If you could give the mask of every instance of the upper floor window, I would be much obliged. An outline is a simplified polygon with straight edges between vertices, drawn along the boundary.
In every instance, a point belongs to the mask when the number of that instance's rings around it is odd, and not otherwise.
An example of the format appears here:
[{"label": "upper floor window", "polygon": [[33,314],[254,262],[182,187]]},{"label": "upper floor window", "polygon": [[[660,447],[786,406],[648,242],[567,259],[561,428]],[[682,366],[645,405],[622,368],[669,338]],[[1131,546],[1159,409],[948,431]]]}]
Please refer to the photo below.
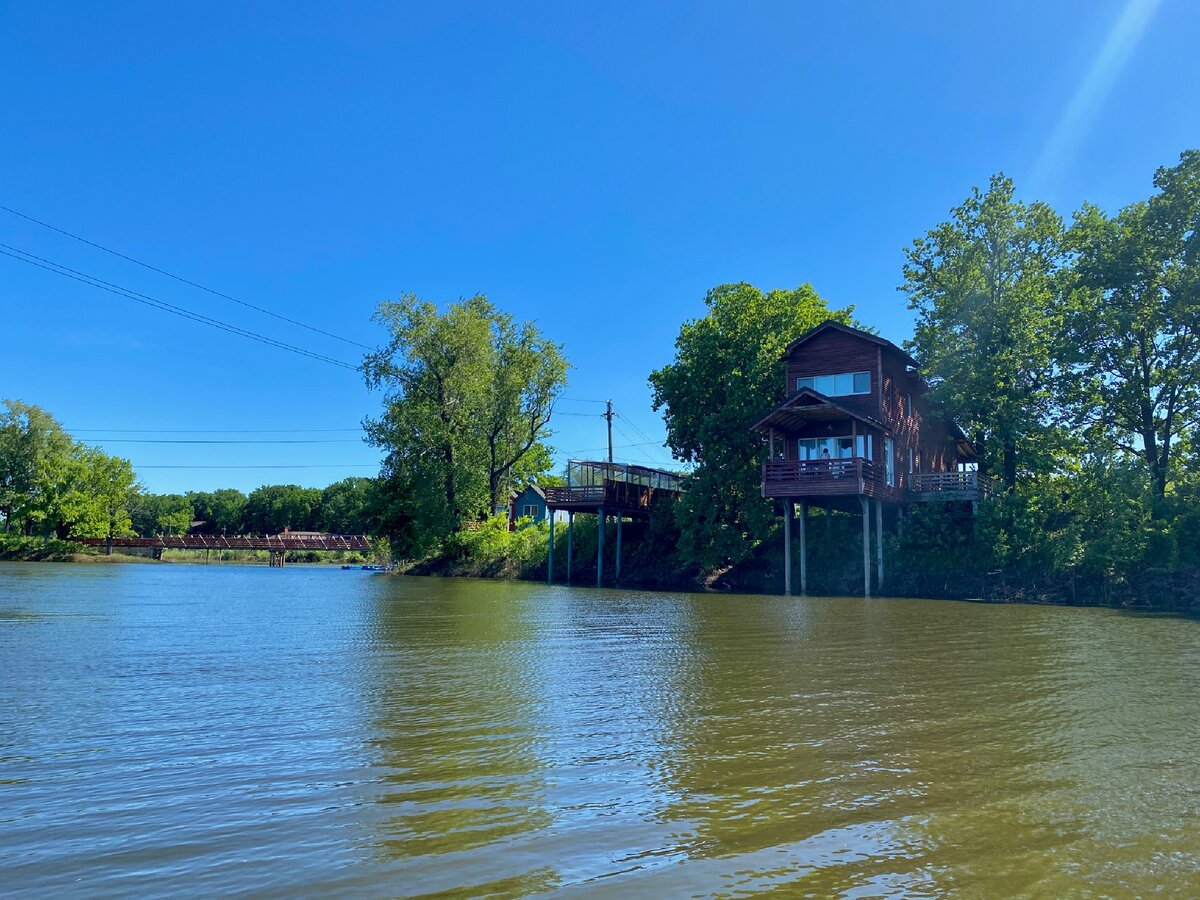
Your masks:
[{"label": "upper floor window", "polygon": [[865,394],[871,393],[870,372],[855,372],[796,378],[796,389],[809,388],[827,396],[843,396]]},{"label": "upper floor window", "polygon": [[905,394],[905,414],[910,417],[912,416],[913,412],[912,397],[911,393],[907,393],[909,394]]}]

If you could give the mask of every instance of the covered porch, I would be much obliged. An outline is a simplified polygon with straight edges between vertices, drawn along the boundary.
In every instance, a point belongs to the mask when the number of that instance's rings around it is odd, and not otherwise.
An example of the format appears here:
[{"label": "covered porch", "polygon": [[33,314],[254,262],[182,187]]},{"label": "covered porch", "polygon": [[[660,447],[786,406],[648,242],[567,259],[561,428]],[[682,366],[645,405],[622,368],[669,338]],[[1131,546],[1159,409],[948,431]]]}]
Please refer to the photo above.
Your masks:
[{"label": "covered porch", "polygon": [[882,423],[807,388],[798,392],[755,424],[754,429],[768,437],[768,460],[762,465],[761,495],[770,498],[830,498],[864,496],[897,503],[904,500],[897,476],[891,439]]}]

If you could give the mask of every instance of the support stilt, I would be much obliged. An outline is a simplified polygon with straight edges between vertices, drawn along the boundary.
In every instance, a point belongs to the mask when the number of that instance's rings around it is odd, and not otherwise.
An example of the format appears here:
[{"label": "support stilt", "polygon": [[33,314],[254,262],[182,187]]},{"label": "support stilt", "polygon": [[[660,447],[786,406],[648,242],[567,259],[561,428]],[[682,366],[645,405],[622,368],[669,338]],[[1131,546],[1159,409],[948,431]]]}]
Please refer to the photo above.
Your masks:
[{"label": "support stilt", "polygon": [[795,502],[789,499],[784,501],[784,526],[783,530],[784,538],[784,594],[790,596],[792,592],[792,549],[791,528]]},{"label": "support stilt", "polygon": [[801,500],[799,506],[800,566],[800,596],[807,596],[807,545],[806,541],[808,506],[807,501]]},{"label": "support stilt", "polygon": [[859,495],[862,508],[863,538],[864,597],[871,597],[871,571],[870,548],[870,517],[869,513],[870,499],[864,495]]},{"label": "support stilt", "polygon": [[606,519],[605,511],[601,508],[598,512],[598,534],[596,584],[597,587],[602,587],[603,559],[604,559],[604,543]]},{"label": "support stilt", "polygon": [[554,553],[554,522],[555,514],[554,510],[549,510],[549,526],[548,561],[547,582],[548,586],[553,584]]},{"label": "support stilt", "polygon": [[567,560],[566,583],[569,586],[571,582],[573,558],[572,537],[573,529],[573,511],[568,511]]},{"label": "support stilt", "polygon": [[877,582],[881,591],[884,580],[884,558],[883,535],[883,509],[881,500],[875,499],[875,535],[877,566]]},{"label": "support stilt", "polygon": [[616,554],[614,583],[619,585],[621,578],[621,563],[622,541],[622,529],[623,517],[618,513],[616,524]]}]

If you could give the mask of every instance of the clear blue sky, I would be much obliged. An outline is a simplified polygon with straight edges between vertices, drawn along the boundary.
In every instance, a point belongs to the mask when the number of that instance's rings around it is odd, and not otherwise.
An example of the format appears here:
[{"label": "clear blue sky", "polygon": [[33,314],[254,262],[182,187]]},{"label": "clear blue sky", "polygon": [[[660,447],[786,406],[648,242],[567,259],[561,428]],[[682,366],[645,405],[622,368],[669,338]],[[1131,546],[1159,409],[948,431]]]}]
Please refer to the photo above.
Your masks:
[{"label": "clear blue sky", "polygon": [[[995,4],[628,3],[600,4],[5,4],[0,10],[0,77],[4,86],[0,203],[250,302],[370,345],[380,338],[368,318],[377,303],[408,291],[442,302],[479,291],[564,344],[574,367],[568,397],[616,402],[619,445],[663,435],[650,406],[646,374],[669,359],[680,322],[700,314],[707,288],[742,279],[767,289],[811,282],[831,304],[856,304],[858,315],[896,341],[911,336],[911,316],[898,292],[902,249],[996,170],[1012,175],[1024,197],[1046,199],[1067,214],[1086,199],[1113,208],[1149,194],[1153,170],[1200,141],[1200,6],[1183,0],[1059,2]],[[221,333],[0,257],[1,394],[47,407],[82,439],[139,437],[97,429],[314,430],[306,434],[229,434],[227,439],[326,439],[348,443],[267,445],[101,444],[132,459],[148,489],[164,491],[288,482],[319,486],[349,474],[372,474],[379,454],[347,432],[380,407],[353,373]],[[0,212],[0,241],[172,303],[355,363],[360,351],[163,278]],[[576,414],[557,418],[555,444],[565,452],[603,446],[603,420]],[[654,446],[618,449],[629,461],[669,462]],[[595,404],[565,402],[563,412],[596,413]]]}]

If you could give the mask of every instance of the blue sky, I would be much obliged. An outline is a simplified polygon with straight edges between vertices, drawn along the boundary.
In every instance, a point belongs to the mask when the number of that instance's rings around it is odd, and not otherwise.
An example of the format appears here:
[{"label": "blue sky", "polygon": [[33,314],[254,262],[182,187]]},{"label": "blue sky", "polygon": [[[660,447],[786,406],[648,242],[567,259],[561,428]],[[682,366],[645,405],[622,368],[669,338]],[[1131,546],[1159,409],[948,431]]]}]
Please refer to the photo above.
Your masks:
[{"label": "blue sky", "polygon": [[[1149,194],[1153,170],[1200,143],[1200,6],[1180,0],[1095,0],[1085,3],[927,4],[683,3],[571,4],[5,4],[0,7],[0,76],[4,84],[0,203],[230,295],[367,345],[381,337],[368,318],[377,303],[409,291],[441,303],[479,291],[564,344],[574,367],[554,442],[560,450],[594,455],[605,439],[595,400],[615,401],[618,446],[662,437],[645,376],[669,360],[680,323],[702,313],[704,292],[717,283],[745,280],[767,289],[810,282],[832,305],[856,304],[858,316],[898,342],[911,335],[911,315],[898,291],[903,248],[994,172],[1006,171],[1027,199],[1046,199],[1066,214],[1088,199],[1111,209]],[[381,404],[354,373],[229,335],[0,257],[0,309],[4,335],[0,393],[46,407],[79,436],[132,459],[148,489],[164,491],[293,482],[319,486],[350,474],[372,474],[379,455],[351,431]],[[357,363],[360,350],[177,283],[2,212],[0,241],[168,302],[333,357]],[[304,444],[134,444],[134,440],[323,440]],[[618,448],[628,461],[667,464],[670,456],[657,445]]]}]

